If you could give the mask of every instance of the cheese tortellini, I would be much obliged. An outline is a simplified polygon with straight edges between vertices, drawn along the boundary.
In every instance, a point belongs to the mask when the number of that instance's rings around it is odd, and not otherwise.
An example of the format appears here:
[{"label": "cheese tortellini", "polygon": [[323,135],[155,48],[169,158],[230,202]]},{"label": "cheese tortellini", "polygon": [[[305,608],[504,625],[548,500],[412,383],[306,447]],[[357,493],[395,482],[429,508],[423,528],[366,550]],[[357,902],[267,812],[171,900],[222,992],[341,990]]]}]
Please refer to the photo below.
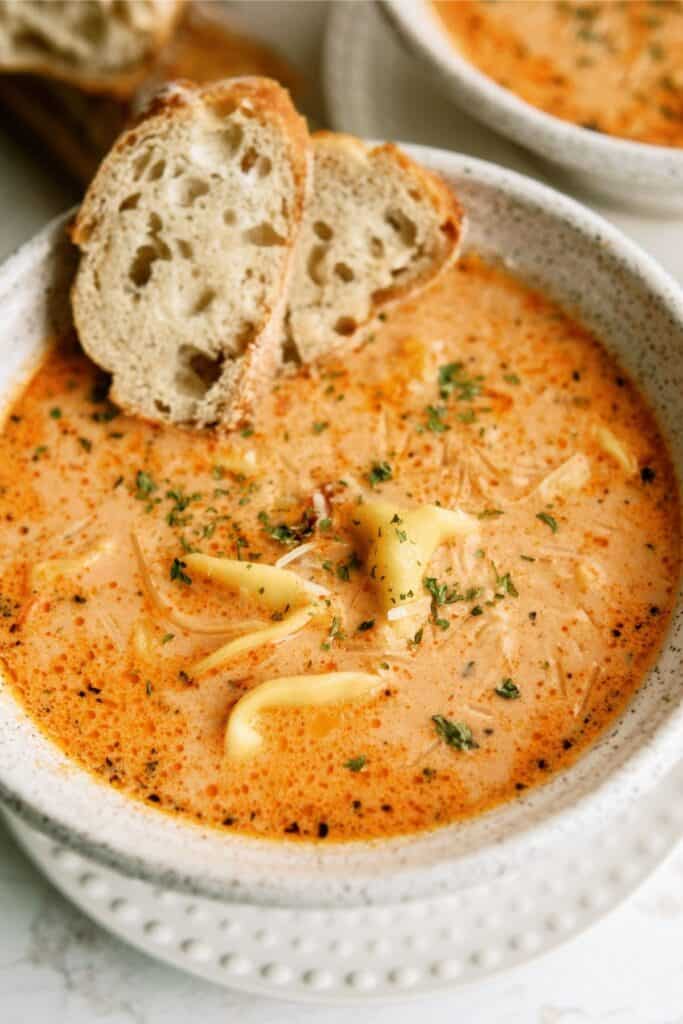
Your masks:
[{"label": "cheese tortellini", "polygon": [[430,561],[437,548],[445,542],[463,537],[479,529],[477,519],[458,509],[447,509],[434,505],[425,505],[409,510],[386,502],[378,501],[365,503],[353,508],[351,525],[367,570],[375,583],[382,607],[385,612],[402,603],[413,601],[423,595],[423,580],[427,573]]}]

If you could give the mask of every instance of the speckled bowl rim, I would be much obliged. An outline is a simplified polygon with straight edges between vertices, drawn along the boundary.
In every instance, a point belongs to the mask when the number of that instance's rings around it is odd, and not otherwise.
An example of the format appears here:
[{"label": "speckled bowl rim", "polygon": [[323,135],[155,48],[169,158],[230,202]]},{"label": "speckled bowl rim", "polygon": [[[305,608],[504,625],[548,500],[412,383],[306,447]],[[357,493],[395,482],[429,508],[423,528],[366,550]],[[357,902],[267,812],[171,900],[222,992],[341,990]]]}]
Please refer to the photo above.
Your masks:
[{"label": "speckled bowl rim", "polygon": [[683,192],[683,148],[668,147],[601,134],[556,117],[530,104],[486,75],[459,53],[429,0],[382,0],[383,8],[406,41],[425,58],[437,74],[437,78],[466,112],[506,136],[569,170],[593,174],[622,186],[630,182],[643,188],[651,187]]},{"label": "speckled bowl rim", "polygon": [[[105,785],[69,760],[37,729],[0,676],[0,797],[10,809],[33,826],[86,855],[124,873],[165,887],[224,900],[283,906],[333,906],[397,902],[440,895],[503,874],[572,842],[588,842],[592,828],[596,829],[653,786],[679,760],[683,742],[683,703],[680,698],[683,595],[678,593],[675,634],[627,712],[572,768],[492,813],[430,832],[391,840],[352,843],[288,844],[226,834],[168,816]],[[516,238],[519,223],[550,225],[558,237],[572,239],[572,257],[583,250],[595,254],[591,277],[603,268],[611,302],[613,291],[609,286],[622,274],[647,312],[669,331],[683,370],[683,291],[652,259],[601,218],[553,190],[513,172],[455,153],[415,146],[405,148],[418,160],[456,182],[461,194],[493,205],[494,213],[506,204],[515,212],[511,222]],[[53,223],[0,268],[0,307],[11,305],[14,286],[28,276],[35,291],[42,261],[63,279],[52,288],[53,295],[65,292],[74,257],[63,235],[69,214]],[[679,472],[683,462],[683,424],[677,411],[675,459]],[[656,708],[641,724],[636,712],[643,704]],[[551,239],[539,246],[538,261],[545,261]],[[665,657],[670,660],[663,673],[659,665]]]}]

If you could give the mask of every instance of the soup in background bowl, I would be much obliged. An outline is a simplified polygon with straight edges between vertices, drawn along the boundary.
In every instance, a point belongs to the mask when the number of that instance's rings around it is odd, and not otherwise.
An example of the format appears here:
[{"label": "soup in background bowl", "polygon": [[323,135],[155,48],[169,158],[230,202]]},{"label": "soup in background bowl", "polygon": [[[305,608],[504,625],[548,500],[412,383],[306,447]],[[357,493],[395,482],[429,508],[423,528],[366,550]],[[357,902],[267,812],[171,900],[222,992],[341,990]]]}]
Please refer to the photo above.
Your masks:
[{"label": "soup in background bowl", "polygon": [[384,7],[403,37],[428,61],[444,91],[468,113],[551,162],[591,194],[600,194],[656,210],[682,208],[683,167],[680,60],[683,8],[680,4],[541,2],[443,2],[428,0],[386,0]]},{"label": "soup in background bowl", "polygon": [[[675,470],[680,454],[681,299],[675,286],[619,234],[568,200],[511,174],[460,157],[415,149],[415,156],[446,175],[469,214],[468,254],[430,292],[392,312],[369,343],[341,363],[284,376],[247,433],[233,440],[152,427],[116,414],[98,390],[98,377],[69,340],[66,292],[71,257],[58,224],[7,264],[8,382],[51,334],[61,338],[8,413],[3,443],[3,660],[8,673],[1,697],[0,780],[9,803],[40,827],[131,873],[227,898],[326,903],[405,899],[452,888],[506,869],[616,809],[674,762],[679,726],[674,619],[656,665],[633,696],[667,630],[678,583],[679,506]],[[287,607],[265,616],[258,599],[237,607],[200,570],[203,555],[258,567],[279,561],[317,588],[324,606],[283,644],[228,663],[214,660],[237,623],[279,624],[293,612]],[[362,672],[382,681],[365,698],[308,712],[265,706],[253,720],[259,749],[245,757],[224,744],[224,724],[252,683],[301,673]],[[419,594],[393,594],[370,564],[377,554],[367,527],[386,529],[397,552],[420,535],[414,508],[463,510],[469,521],[449,560],[441,549],[418,576]],[[226,624],[198,636],[187,625],[203,617]]]}]

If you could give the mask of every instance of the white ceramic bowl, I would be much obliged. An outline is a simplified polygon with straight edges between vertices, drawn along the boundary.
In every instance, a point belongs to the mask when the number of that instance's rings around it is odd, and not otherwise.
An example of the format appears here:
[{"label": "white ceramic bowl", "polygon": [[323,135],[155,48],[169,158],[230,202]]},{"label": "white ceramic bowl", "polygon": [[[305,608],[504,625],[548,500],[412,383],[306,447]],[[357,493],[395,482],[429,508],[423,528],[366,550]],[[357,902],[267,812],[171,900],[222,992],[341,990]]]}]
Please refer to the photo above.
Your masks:
[{"label": "white ceramic bowl", "polygon": [[[284,905],[332,905],[402,901],[453,890],[515,869],[570,845],[589,842],[590,832],[655,783],[677,760],[683,745],[682,669],[683,611],[680,599],[667,645],[627,712],[574,767],[506,806],[470,822],[452,825],[428,834],[369,843],[293,845],[231,835],[175,819],[103,785],[66,758],[35,726],[0,678],[0,793],[9,807],[35,827],[121,871],[163,885],[224,899]],[[582,315],[640,383],[658,415],[680,473],[683,463],[683,295],[677,285],[645,254],[600,218],[560,194],[516,174],[476,160],[433,149],[407,147],[415,158],[440,172],[460,196],[469,216],[468,246],[499,259]],[[74,255],[64,235],[64,217],[51,225],[0,269],[1,399],[7,400],[42,348],[45,336],[69,319],[67,288],[74,266]]]},{"label": "white ceramic bowl", "polygon": [[553,116],[531,105],[483,73],[458,52],[456,43],[446,30],[429,0],[384,0],[384,7],[405,40],[423,55],[434,70],[436,80],[461,108],[493,129],[530,149],[566,172],[580,184],[592,191],[616,197],[631,204],[635,201],[650,207],[683,209],[683,149],[645,144],[594,132]]}]

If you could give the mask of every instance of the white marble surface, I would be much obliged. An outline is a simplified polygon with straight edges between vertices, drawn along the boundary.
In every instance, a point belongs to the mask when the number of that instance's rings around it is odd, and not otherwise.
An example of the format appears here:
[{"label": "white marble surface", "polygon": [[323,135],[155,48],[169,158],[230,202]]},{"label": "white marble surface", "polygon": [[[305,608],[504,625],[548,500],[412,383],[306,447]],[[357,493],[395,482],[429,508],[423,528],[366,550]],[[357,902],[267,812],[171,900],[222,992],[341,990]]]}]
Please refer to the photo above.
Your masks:
[{"label": "white marble surface", "polygon": [[[0,822],[0,1024],[184,1024],[192,1018],[206,1024],[276,1024],[325,1020],[333,1024],[354,1020],[359,1024],[408,1024],[462,1021],[482,1024],[683,1024],[683,847],[679,849],[628,902],[578,939],[526,966],[444,996],[367,1010],[294,1006],[227,992],[158,964],[110,937],[59,896],[31,865]],[[10,136],[0,120],[0,257],[4,256],[77,197],[38,151],[30,151]],[[236,4],[240,15],[273,39],[312,76],[316,75],[325,4],[269,2]],[[683,227],[668,218],[646,222],[622,211],[604,211],[660,258],[683,281]],[[314,85],[309,98],[310,113],[322,119],[320,91]]]}]

